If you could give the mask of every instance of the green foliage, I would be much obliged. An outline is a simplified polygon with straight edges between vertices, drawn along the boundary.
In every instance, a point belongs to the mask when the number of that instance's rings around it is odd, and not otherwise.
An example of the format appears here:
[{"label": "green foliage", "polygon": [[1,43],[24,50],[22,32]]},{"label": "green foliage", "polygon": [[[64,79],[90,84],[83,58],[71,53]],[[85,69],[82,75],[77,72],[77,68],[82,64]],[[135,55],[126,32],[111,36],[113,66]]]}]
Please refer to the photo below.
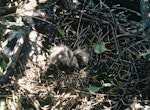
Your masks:
[{"label": "green foliage", "polygon": [[99,91],[101,87],[92,86],[88,88],[88,89],[90,93],[95,93]]},{"label": "green foliage", "polygon": [[0,76],[2,76],[4,71],[6,68],[9,61],[9,59],[8,58],[3,56],[3,57],[0,58]]},{"label": "green foliage", "polygon": [[146,54],[145,57],[145,59],[150,59],[150,54]]},{"label": "green foliage", "polygon": [[65,35],[65,31],[63,29],[59,28],[57,28],[58,32],[63,36]]},{"label": "green foliage", "polygon": [[96,54],[100,54],[103,53],[108,50],[103,43],[99,43],[101,44],[96,44],[95,48],[94,46],[94,51]]},{"label": "green foliage", "polygon": [[7,66],[7,63],[5,59],[3,59],[1,63],[2,70],[3,68],[4,70]]},{"label": "green foliage", "polygon": [[[90,77],[92,81],[93,82],[94,82],[97,84],[95,85],[92,85],[92,86],[88,88],[88,91],[91,93],[96,93],[101,91],[105,93],[113,94],[114,95],[118,94],[120,90],[118,90],[120,89],[115,87],[119,85],[118,84],[119,79],[118,79],[113,75],[107,72],[104,72],[101,71],[97,72],[97,74],[91,77]],[[97,86],[96,86],[98,84],[97,81],[98,83],[99,81],[99,85]]]}]

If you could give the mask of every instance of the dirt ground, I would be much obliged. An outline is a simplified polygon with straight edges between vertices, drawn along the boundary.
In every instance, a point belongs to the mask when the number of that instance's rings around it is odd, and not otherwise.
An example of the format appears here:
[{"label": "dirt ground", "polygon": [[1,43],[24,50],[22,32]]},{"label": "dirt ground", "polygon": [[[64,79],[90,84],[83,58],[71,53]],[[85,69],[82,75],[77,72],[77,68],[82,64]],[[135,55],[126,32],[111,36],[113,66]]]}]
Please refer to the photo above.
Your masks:
[{"label": "dirt ground", "polygon": [[41,0],[5,0],[0,1],[0,86],[0,110],[150,110],[150,40],[146,28],[142,25],[140,13],[137,8],[135,10],[125,7],[113,4],[112,6],[106,2],[90,0]]}]

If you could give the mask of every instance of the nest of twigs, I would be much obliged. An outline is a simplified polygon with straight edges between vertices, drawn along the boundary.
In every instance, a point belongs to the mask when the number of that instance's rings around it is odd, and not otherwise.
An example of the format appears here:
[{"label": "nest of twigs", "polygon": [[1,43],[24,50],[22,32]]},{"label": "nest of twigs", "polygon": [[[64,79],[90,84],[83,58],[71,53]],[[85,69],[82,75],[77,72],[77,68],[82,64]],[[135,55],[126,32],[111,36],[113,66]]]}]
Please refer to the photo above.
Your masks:
[{"label": "nest of twigs", "polygon": [[[112,8],[108,7],[105,3],[93,3],[86,1],[80,4],[75,4],[71,2],[59,0],[54,1],[56,2],[47,2],[40,4],[36,9],[41,10],[47,15],[33,17],[35,24],[35,30],[44,36],[44,41],[42,42],[44,46],[43,51],[47,53],[47,49],[55,44],[56,45],[62,44],[67,46],[73,51],[79,48],[82,49],[86,49],[90,56],[88,65],[75,69],[71,69],[67,67],[62,67],[62,65],[52,66],[48,65],[44,71],[39,72],[39,79],[34,80],[26,79],[27,77],[20,78],[18,75],[14,75],[10,80],[17,80],[17,83],[12,81],[10,85],[3,85],[1,88],[3,92],[3,96],[8,100],[7,104],[9,108],[14,107],[27,109],[31,108],[35,109],[70,110],[81,110],[112,109],[116,110],[123,109],[143,108],[150,103],[149,101],[150,97],[149,93],[150,89],[150,84],[149,80],[150,74],[150,64],[148,60],[149,56],[148,51],[150,47],[148,38],[144,32],[144,28],[139,22],[128,19],[128,15],[139,14],[139,13],[126,8],[122,8],[115,6]],[[3,89],[9,88],[10,86],[13,90],[4,93]],[[15,88],[14,85],[18,85],[18,82],[22,86]],[[95,51],[95,50],[98,45],[99,52]],[[9,100],[15,98],[15,100],[9,102]],[[6,93],[12,94],[10,96]],[[20,62],[16,64],[20,65]],[[21,71],[20,73],[24,75]]]}]

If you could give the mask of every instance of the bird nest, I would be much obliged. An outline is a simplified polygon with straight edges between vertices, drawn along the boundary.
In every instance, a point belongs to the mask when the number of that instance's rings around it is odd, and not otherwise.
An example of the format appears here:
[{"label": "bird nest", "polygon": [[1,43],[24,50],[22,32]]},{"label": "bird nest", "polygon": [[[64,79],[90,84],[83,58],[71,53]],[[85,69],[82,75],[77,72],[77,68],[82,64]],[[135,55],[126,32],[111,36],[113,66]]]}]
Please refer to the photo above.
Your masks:
[{"label": "bird nest", "polygon": [[[85,1],[79,4],[67,1],[56,0],[55,2],[48,1],[39,5],[34,13],[37,15],[31,17],[34,22],[34,29],[42,38],[42,52],[46,57],[44,64],[36,63],[31,61],[26,68],[21,56],[17,62],[16,70],[18,70],[19,75],[14,72],[10,79],[11,80],[10,84],[4,84],[1,87],[4,95],[1,97],[6,97],[8,108],[14,107],[27,109],[31,108],[47,110],[73,109],[78,110],[112,109],[117,110],[115,109],[145,108],[149,103],[150,96],[149,94],[150,84],[149,79],[150,75],[149,50],[149,37],[145,33],[145,29],[140,22],[127,18],[133,14],[141,15],[137,12],[126,8],[122,8],[118,6],[114,6],[113,8],[108,7],[105,3],[97,3]],[[5,90],[10,87],[13,89],[7,93],[11,94],[9,98],[4,96],[9,95],[4,92]],[[29,26],[28,19],[25,18],[25,25]],[[24,71],[29,68],[33,68],[25,72]]]}]

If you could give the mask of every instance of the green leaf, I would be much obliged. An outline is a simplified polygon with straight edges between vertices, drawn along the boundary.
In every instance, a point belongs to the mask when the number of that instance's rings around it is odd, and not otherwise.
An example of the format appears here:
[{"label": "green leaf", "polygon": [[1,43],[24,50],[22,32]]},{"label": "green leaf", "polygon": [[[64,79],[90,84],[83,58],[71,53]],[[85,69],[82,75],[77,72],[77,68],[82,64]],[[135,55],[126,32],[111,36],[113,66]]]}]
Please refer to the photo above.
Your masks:
[{"label": "green leaf", "polygon": [[148,55],[145,55],[145,59],[149,60],[150,58],[150,54],[146,54]]},{"label": "green leaf", "polygon": [[107,80],[107,81],[111,83],[114,83],[115,81],[114,77],[109,77],[105,79]]},{"label": "green leaf", "polygon": [[63,29],[59,28],[57,28],[57,29],[62,36],[66,35],[65,34],[65,31]]},{"label": "green leaf", "polygon": [[109,74],[107,72],[103,72],[100,74],[107,75]]},{"label": "green leaf", "polygon": [[94,47],[94,51],[96,54],[100,54],[103,53],[108,50],[103,43],[99,43],[101,44],[96,44],[95,49]]},{"label": "green leaf", "polygon": [[100,87],[92,86],[88,88],[89,92],[94,93],[98,92],[100,89]]},{"label": "green leaf", "polygon": [[1,65],[2,69],[5,69],[7,67],[7,63],[3,58]]}]

